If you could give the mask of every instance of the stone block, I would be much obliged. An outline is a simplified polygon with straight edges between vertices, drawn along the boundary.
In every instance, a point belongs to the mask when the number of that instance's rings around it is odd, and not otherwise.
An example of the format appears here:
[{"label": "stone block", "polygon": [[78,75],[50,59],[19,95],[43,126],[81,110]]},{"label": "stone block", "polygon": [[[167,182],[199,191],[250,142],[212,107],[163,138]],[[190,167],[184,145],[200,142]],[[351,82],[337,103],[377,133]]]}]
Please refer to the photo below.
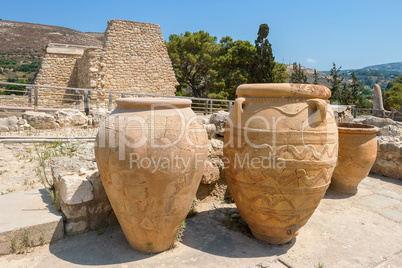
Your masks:
[{"label": "stone block", "polygon": [[91,183],[85,178],[77,176],[72,176],[66,175],[68,176],[62,176],[60,180],[60,187],[59,192],[60,200],[64,203],[69,205],[73,205],[82,203],[90,201],[94,198],[93,191],[93,187]]},{"label": "stone block", "polygon": [[31,126],[37,129],[56,129],[60,127],[61,126],[57,123],[55,118],[51,115],[47,113],[43,112],[26,111],[22,114],[22,118],[26,120],[30,126]]}]

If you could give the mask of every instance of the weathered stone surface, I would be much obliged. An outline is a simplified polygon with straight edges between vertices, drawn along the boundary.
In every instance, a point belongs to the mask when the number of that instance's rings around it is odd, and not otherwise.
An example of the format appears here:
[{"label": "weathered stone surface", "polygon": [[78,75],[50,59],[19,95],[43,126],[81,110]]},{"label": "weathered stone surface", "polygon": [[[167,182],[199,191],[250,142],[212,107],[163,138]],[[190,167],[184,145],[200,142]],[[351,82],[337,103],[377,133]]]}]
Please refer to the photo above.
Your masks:
[{"label": "weathered stone surface", "polygon": [[398,138],[387,136],[377,137],[377,157],[375,162],[371,170],[372,173],[379,174],[392,178],[398,179],[402,179],[402,141]]},{"label": "weathered stone surface", "polygon": [[73,205],[82,203],[90,201],[94,198],[92,184],[85,178],[77,176],[72,176],[66,175],[68,176],[63,176],[60,180],[60,190],[59,194],[62,202],[69,205]]},{"label": "weathered stone surface", "polygon": [[90,115],[92,116],[92,125],[96,127],[100,126],[104,121],[110,112],[106,109],[102,108],[98,108],[96,109],[91,111]]},{"label": "weathered stone surface", "polygon": [[87,221],[81,221],[77,222],[67,222],[65,225],[65,231],[68,236],[70,236],[79,235],[87,232],[88,230],[89,232],[89,226]]},{"label": "weathered stone surface", "polygon": [[211,160],[207,160],[205,163],[205,165],[204,172],[202,176],[201,183],[206,184],[212,184],[217,182],[220,178],[220,170],[218,166],[210,161]]},{"label": "weathered stone surface", "polygon": [[397,122],[389,118],[383,118],[372,116],[366,115],[362,115],[364,116],[359,116],[353,121],[356,123],[367,124],[375,126],[381,128],[386,126],[391,125],[399,127],[402,127],[402,123],[401,122]]},{"label": "weathered stone surface", "polygon": [[12,117],[0,118],[0,132],[5,132],[17,130],[18,120],[16,116],[10,116]]},{"label": "weathered stone surface", "polygon": [[55,118],[51,115],[47,113],[43,112],[26,111],[22,114],[22,118],[26,120],[30,126],[31,126],[38,129],[56,129],[60,127],[61,126],[57,123]]},{"label": "weathered stone surface", "polygon": [[380,135],[383,136],[388,136],[397,137],[401,135],[402,135],[402,125],[401,127],[396,125],[389,125],[382,127],[380,131]]},{"label": "weathered stone surface", "polygon": [[104,227],[118,224],[103,187],[101,179],[93,156],[87,155],[83,155],[77,158],[59,157],[51,159],[51,168],[56,191],[59,193],[61,210],[66,219],[66,235],[72,235],[81,234],[90,230],[95,230]]},{"label": "weathered stone surface", "polygon": [[87,124],[88,120],[88,118],[82,113],[78,110],[72,109],[62,109],[56,113],[56,119],[57,123],[61,126],[82,126]]},{"label": "weathered stone surface", "polygon": [[211,139],[215,133],[216,131],[216,126],[213,124],[208,124],[203,126],[205,127],[205,128],[207,132],[208,138]]},{"label": "weathered stone surface", "polygon": [[210,124],[214,124],[216,127],[216,134],[223,137],[225,130],[225,125],[228,119],[229,115],[229,113],[224,111],[219,111],[219,112],[212,114],[210,118]]},{"label": "weathered stone surface", "polygon": [[[377,84],[375,84],[374,87],[373,91],[374,91],[373,105],[373,109],[378,110],[384,110],[383,103],[381,87]],[[382,112],[380,111],[373,111],[373,115],[376,115],[381,116]]]}]

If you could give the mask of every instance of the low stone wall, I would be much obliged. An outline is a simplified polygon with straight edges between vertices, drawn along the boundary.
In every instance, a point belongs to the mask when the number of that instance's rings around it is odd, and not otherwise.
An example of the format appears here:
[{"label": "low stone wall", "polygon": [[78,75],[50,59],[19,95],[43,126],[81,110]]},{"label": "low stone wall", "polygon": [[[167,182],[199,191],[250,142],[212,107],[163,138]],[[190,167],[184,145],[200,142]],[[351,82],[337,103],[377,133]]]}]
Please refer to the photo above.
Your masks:
[{"label": "low stone wall", "polygon": [[85,233],[91,230],[97,230],[109,226],[118,224],[102,184],[93,155],[84,157],[75,158],[61,157],[52,159],[51,166],[55,189],[58,194],[60,209],[64,216],[65,226],[65,233],[71,236]]},{"label": "low stone wall", "polygon": [[402,179],[402,143],[399,138],[389,137],[378,137],[377,139],[378,143],[378,147],[377,156],[376,160],[371,170],[371,173],[378,174],[392,178],[398,179]]},{"label": "low stone wall", "polygon": [[[0,95],[0,105],[3,106],[22,107],[28,107],[29,105],[29,98],[28,96],[14,95]],[[33,103],[33,98],[32,101]]]}]

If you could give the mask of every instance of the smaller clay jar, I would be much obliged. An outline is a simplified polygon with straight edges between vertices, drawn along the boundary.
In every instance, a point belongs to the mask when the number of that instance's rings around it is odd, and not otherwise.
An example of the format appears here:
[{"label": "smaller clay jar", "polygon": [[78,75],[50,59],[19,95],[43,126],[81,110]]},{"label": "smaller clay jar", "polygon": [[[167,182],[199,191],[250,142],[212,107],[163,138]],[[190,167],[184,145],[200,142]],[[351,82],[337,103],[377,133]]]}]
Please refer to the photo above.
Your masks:
[{"label": "smaller clay jar", "polygon": [[375,161],[377,153],[377,144],[376,133],[380,130],[377,127],[369,125],[350,123],[339,123],[338,126],[339,140],[338,163],[332,176],[330,188],[336,191],[351,194],[356,194],[358,184],[366,177]]}]

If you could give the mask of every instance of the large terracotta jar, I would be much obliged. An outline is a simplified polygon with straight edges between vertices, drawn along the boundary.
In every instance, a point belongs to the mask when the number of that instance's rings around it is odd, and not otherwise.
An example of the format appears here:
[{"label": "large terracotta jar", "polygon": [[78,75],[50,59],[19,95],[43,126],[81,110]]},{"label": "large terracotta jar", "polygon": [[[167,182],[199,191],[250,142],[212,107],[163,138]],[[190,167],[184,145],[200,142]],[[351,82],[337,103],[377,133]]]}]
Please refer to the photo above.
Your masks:
[{"label": "large terracotta jar", "polygon": [[173,245],[179,225],[185,218],[191,207],[192,202],[200,182],[204,167],[204,162],[208,152],[208,138],[202,123],[196,120],[195,113],[190,109],[191,100],[171,98],[125,98],[116,100],[117,106],[101,127],[96,138],[95,154],[102,182],[113,209],[128,241],[132,248],[138,251],[150,253],[164,251]]},{"label": "large terracotta jar", "polygon": [[337,159],[338,132],[332,109],[329,104],[330,91],[326,86],[301,84],[245,84],[238,87],[236,92],[239,97],[236,100],[226,125],[224,141],[224,155],[226,159],[226,175],[231,193],[242,217],[248,224],[253,234],[257,239],[274,244],[282,244],[288,242],[297,235],[299,230],[309,219],[327,190]]},{"label": "large terracotta jar", "polygon": [[339,123],[338,126],[339,140],[338,163],[333,174],[330,187],[339,192],[351,194],[355,194],[357,191],[358,184],[367,176],[376,159],[377,153],[377,143],[376,134],[380,129],[374,126],[354,123]]}]

